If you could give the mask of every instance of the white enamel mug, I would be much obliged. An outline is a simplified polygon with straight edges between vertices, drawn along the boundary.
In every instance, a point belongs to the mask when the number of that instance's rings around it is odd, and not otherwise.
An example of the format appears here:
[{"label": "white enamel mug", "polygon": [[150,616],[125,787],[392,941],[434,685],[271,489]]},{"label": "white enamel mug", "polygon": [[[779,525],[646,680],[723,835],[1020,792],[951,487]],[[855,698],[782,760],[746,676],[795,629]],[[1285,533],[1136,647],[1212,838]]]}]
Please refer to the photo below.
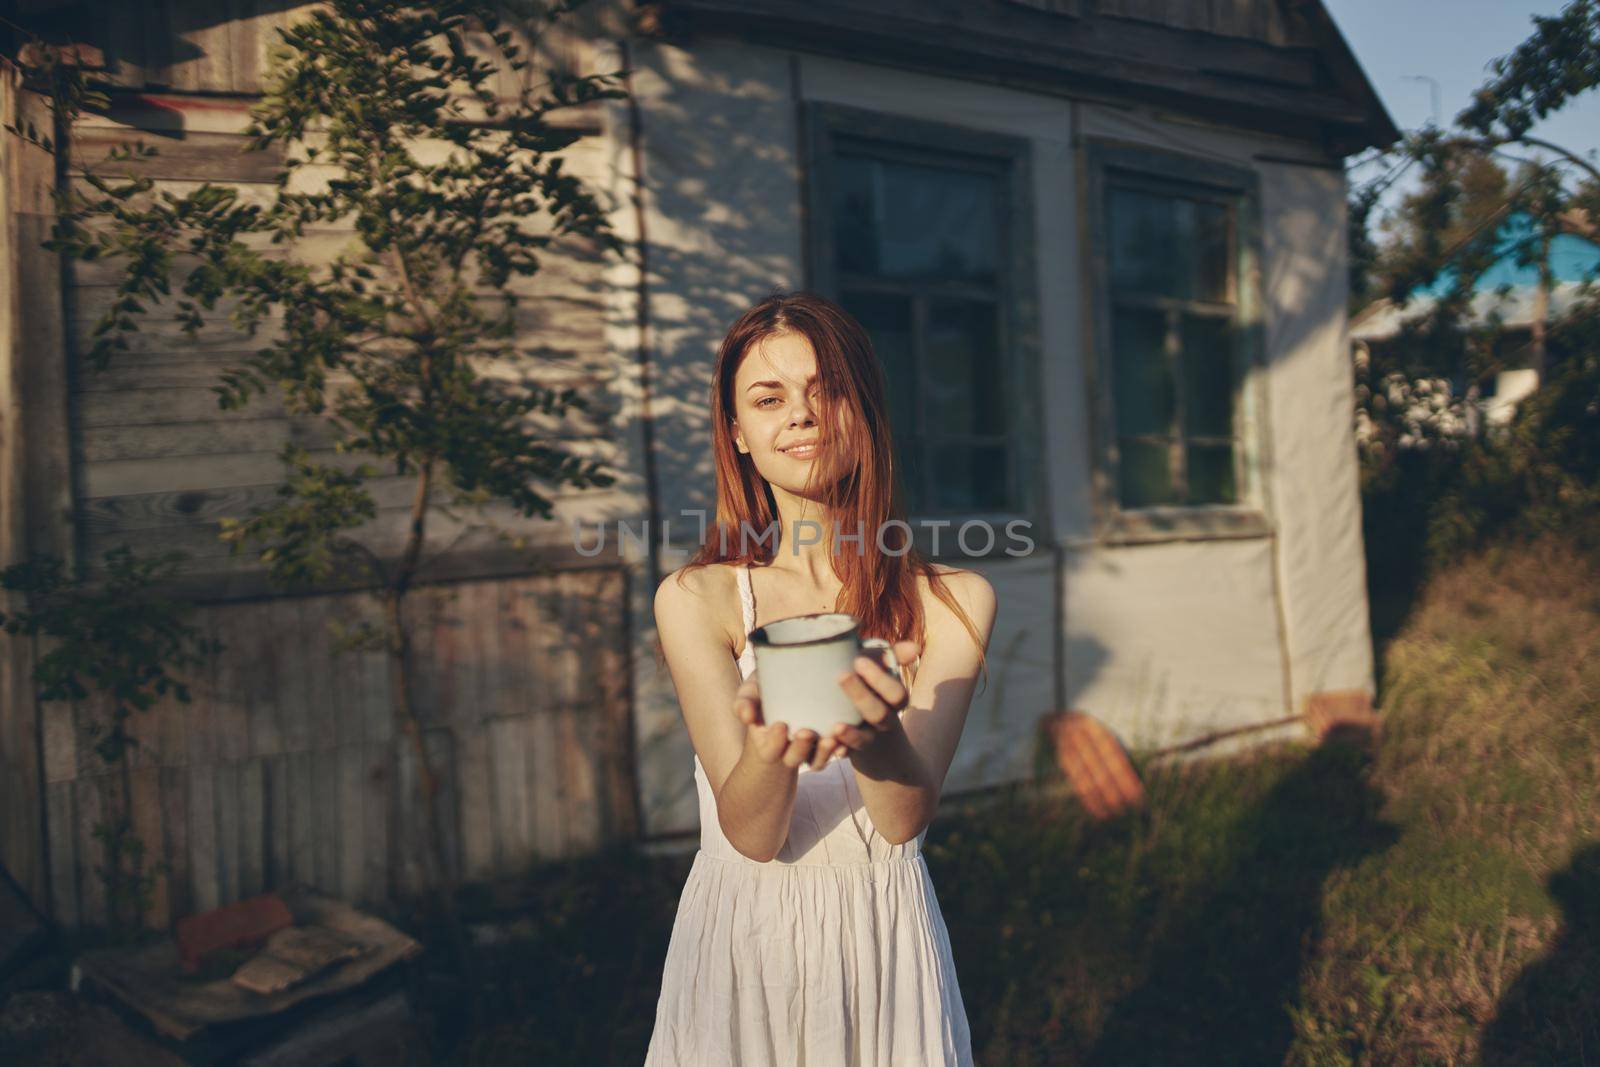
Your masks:
[{"label": "white enamel mug", "polygon": [[835,679],[853,668],[855,655],[866,653],[903,681],[901,670],[887,639],[858,637],[858,620],[850,613],[820,613],[775,620],[753,630],[749,636],[756,658],[762,721],[769,724],[779,722],[787,724],[790,736],[802,729],[814,730],[820,738],[828,736],[836,723],[859,725],[865,722],[859,710]]}]

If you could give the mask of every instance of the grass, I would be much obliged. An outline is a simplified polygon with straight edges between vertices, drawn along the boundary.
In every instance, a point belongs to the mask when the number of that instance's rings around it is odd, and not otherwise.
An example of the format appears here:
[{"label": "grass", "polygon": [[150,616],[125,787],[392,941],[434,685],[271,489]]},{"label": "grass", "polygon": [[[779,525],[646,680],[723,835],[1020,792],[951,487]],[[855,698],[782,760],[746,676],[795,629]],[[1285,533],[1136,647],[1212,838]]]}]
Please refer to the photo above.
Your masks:
[{"label": "grass", "polygon": [[[1143,768],[1150,800],[1145,810],[1105,825],[1090,824],[1058,783],[1009,790],[981,807],[946,806],[925,845],[950,938],[981,1065],[1372,1064],[1600,1065],[1600,564],[1554,538],[1465,560],[1420,588],[1403,623],[1380,637],[1381,744],[1272,745],[1232,759]],[[479,931],[496,931],[476,948],[477,992],[451,974],[441,951],[422,973],[423,1060],[443,1064],[577,1063],[638,1065],[648,1044],[667,941],[690,857],[643,859],[626,849],[536,871],[507,898],[483,894],[464,905]]]},{"label": "grass", "polygon": [[[980,1064],[1600,1064],[1600,575],[1596,563],[1553,538],[1468,559],[1423,587],[1403,626],[1385,639],[1380,681],[1382,744],[1276,745],[1226,760],[1146,768],[1148,808],[1107,825],[1091,825],[1060,788],[1015,788],[980,808],[945,811],[927,838],[927,857],[947,922]],[[479,1006],[484,1024],[455,1033],[441,1062],[640,1063],[648,1040],[665,948],[688,858],[646,860],[620,853],[537,875],[526,889],[533,909],[505,942],[483,951],[490,994]]]}]

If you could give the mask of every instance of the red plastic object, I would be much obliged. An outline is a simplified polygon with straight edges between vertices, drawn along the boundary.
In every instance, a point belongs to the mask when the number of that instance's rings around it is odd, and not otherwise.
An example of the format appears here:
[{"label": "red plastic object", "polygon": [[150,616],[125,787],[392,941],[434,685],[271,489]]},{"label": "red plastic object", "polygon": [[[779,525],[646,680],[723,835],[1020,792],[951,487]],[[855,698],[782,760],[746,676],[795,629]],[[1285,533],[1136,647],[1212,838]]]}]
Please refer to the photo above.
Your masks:
[{"label": "red plastic object", "polygon": [[194,973],[206,955],[217,950],[256,945],[278,930],[293,925],[293,916],[285,903],[276,893],[267,893],[210,911],[178,920],[175,931],[181,966],[186,973]]},{"label": "red plastic object", "polygon": [[1048,713],[1043,723],[1053,743],[1057,762],[1087,814],[1094,820],[1104,820],[1145,805],[1145,793],[1143,784],[1122,746],[1110,729],[1087,713],[1073,710]]}]

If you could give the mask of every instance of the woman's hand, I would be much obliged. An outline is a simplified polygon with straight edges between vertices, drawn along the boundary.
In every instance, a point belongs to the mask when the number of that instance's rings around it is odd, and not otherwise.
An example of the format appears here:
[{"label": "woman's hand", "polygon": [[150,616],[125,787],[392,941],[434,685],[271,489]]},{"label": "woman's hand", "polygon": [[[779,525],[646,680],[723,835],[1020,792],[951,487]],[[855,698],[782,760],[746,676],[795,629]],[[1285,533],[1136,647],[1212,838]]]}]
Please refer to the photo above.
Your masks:
[{"label": "woman's hand", "polygon": [[737,717],[748,727],[754,752],[764,762],[772,764],[781,763],[786,767],[797,768],[803,763],[809,764],[813,770],[819,770],[832,758],[845,752],[837,738],[821,737],[813,730],[802,728],[789,737],[787,724],[780,722],[766,724],[763,720],[756,671],[737,690],[734,707]]},{"label": "woman's hand", "polygon": [[[909,704],[909,691],[905,684],[873,658],[865,654],[858,654],[854,661],[854,671],[840,675],[839,684],[860,711],[865,722],[861,725],[835,724],[827,740],[835,740],[847,756],[862,751],[879,735],[899,726],[898,713]],[[920,654],[920,648],[912,641],[898,641],[892,647],[897,661],[903,667],[914,662]]]}]

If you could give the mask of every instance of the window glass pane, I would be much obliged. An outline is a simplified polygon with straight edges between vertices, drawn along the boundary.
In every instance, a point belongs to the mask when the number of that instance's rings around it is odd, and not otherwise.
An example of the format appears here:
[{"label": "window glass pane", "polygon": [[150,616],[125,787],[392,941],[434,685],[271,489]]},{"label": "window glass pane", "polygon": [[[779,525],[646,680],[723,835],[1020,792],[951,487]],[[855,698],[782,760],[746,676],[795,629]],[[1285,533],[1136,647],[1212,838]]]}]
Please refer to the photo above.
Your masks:
[{"label": "window glass pane", "polygon": [[833,220],[837,265],[840,270],[892,278],[924,278],[994,282],[997,278],[1002,220],[1000,182],[995,175],[961,169],[933,167],[840,152],[836,157]]},{"label": "window glass pane", "polygon": [[1203,445],[1190,443],[1187,447],[1186,461],[1189,504],[1229,504],[1237,502],[1233,472],[1233,449],[1231,445]]},{"label": "window glass pane", "polygon": [[1006,506],[1006,474],[1008,451],[1004,445],[941,444],[930,449],[930,456],[935,464],[933,475],[935,498],[929,511],[936,513],[1004,510]]},{"label": "window glass pane", "polygon": [[890,422],[897,439],[915,434],[918,430],[914,416],[917,381],[913,347],[911,298],[907,296],[846,291],[840,299],[844,308],[858,320],[870,336],[874,351],[884,369]]},{"label": "window glass pane", "polygon": [[1194,213],[1190,202],[1138,190],[1113,187],[1110,194],[1110,255],[1113,287],[1122,291],[1187,298],[1191,286]]},{"label": "window glass pane", "polygon": [[1230,242],[1228,209],[1221,204],[1202,202],[1197,205],[1196,276],[1194,291],[1198,299],[1226,303],[1232,299],[1229,289],[1229,257]]},{"label": "window glass pane", "polygon": [[1202,316],[1186,315],[1183,322],[1182,357],[1184,384],[1185,433],[1189,436],[1232,436],[1232,421],[1233,389],[1232,329],[1229,320]]},{"label": "window glass pane", "polygon": [[[895,439],[895,459],[907,514],[918,514],[926,511],[927,505],[922,488],[922,476],[924,447],[919,438],[912,435],[897,435]],[[889,538],[898,538],[899,534],[891,532],[885,535],[885,543],[894,546],[900,542]]]},{"label": "window glass pane", "polygon": [[1118,309],[1113,316],[1112,341],[1115,364],[1113,370],[1117,431],[1122,434],[1175,434],[1175,401],[1171,370],[1165,355],[1166,318],[1164,313],[1150,310]]},{"label": "window glass pane", "polygon": [[1112,284],[1119,291],[1177,298],[1225,302],[1230,299],[1230,217],[1225,205],[1128,188],[1110,189],[1110,248]]},{"label": "window glass pane", "polygon": [[1169,445],[1164,442],[1121,439],[1119,443],[1120,460],[1119,464],[1120,498],[1121,505],[1129,508],[1176,502],[1170,470]]},{"label": "window glass pane", "polygon": [[926,432],[931,436],[961,434],[1004,433],[1003,393],[1004,381],[999,358],[999,323],[995,303],[932,297],[928,305],[926,348],[921,378],[925,401]]}]

